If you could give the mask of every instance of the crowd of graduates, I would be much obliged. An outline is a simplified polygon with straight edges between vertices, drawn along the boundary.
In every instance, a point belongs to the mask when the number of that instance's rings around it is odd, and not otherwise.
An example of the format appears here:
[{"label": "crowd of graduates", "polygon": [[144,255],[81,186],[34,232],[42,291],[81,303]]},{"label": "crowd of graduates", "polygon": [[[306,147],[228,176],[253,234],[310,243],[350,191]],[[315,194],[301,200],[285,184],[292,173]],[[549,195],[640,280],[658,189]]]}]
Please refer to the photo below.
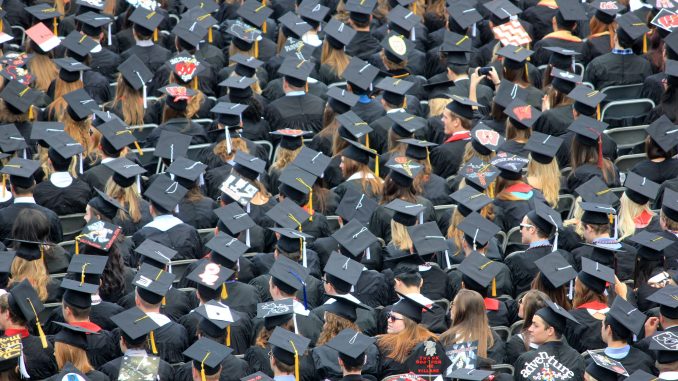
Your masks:
[{"label": "crowd of graduates", "polygon": [[[618,381],[678,380],[678,158],[678,5],[670,0],[265,0],[3,0],[0,17],[0,380],[316,381],[321,380]],[[606,104],[623,98],[653,105],[638,115],[603,116]],[[643,124],[644,140],[618,147],[609,130]],[[630,169],[617,169],[616,158],[631,153],[643,155]]]}]

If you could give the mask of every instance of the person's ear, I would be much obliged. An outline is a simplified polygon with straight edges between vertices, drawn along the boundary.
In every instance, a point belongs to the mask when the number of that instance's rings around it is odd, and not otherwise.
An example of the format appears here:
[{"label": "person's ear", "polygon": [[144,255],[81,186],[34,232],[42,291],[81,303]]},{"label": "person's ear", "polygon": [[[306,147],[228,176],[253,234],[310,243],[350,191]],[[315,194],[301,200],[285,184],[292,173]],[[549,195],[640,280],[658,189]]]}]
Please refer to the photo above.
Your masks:
[{"label": "person's ear", "polygon": [[422,288],[424,283],[424,282],[423,278],[422,278],[419,283],[419,288]]}]

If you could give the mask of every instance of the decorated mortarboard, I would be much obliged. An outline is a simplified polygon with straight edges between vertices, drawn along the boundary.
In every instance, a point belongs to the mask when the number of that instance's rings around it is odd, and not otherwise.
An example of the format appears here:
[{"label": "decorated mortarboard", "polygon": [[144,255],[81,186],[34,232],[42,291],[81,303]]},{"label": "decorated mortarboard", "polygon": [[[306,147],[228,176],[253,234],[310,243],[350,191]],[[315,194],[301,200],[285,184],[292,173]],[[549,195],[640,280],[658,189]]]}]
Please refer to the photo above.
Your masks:
[{"label": "decorated mortarboard", "polygon": [[150,316],[137,307],[132,308],[111,317],[111,321],[117,325],[121,330],[125,340],[132,340],[135,344],[140,339],[146,340],[146,335],[160,327]]},{"label": "decorated mortarboard", "polygon": [[350,291],[351,287],[356,285],[364,267],[361,263],[357,261],[336,252],[333,252],[330,256],[323,270],[325,272],[328,282],[342,289]]},{"label": "decorated mortarboard", "polygon": [[[216,291],[221,290],[221,299],[227,299],[228,295],[225,282],[232,277],[235,272],[227,267],[224,267],[216,263],[207,261],[203,261],[190,273],[186,275],[186,279],[196,282],[199,286],[206,287],[211,290]],[[234,321],[233,317],[231,317],[230,322]],[[209,310],[213,309],[211,306]]]},{"label": "decorated mortarboard", "polygon": [[400,294],[401,299],[397,302],[391,307],[391,312],[399,313],[404,316],[410,319],[418,324],[422,322],[422,315],[424,311],[430,311],[430,307],[426,304],[423,303],[423,300],[417,297],[417,294],[410,294],[406,295]]},{"label": "decorated mortarboard", "polygon": [[150,304],[157,304],[161,303],[172,284],[175,278],[173,274],[145,263],[143,263],[140,267],[132,283],[137,289],[137,293],[141,299]]},{"label": "decorated mortarboard", "polygon": [[164,268],[169,265],[168,272],[172,273],[171,264],[172,258],[177,255],[177,251],[150,239],[145,239],[141,244],[134,249],[134,251],[142,256],[141,263],[148,263],[157,268]]},{"label": "decorated mortarboard", "polygon": [[482,107],[480,104],[467,98],[455,95],[451,96],[452,102],[449,102],[446,107],[450,111],[461,117],[471,120],[473,117],[473,111],[475,108]]},{"label": "decorated mortarboard", "polygon": [[568,95],[568,97],[575,100],[574,106],[575,110],[581,114],[588,116],[595,115],[599,105],[606,97],[606,94],[596,90],[594,90],[584,85],[577,85]]},{"label": "decorated mortarboard", "polygon": [[332,18],[324,27],[324,31],[326,36],[326,40],[333,48],[338,49],[343,49],[344,47],[349,45],[357,33],[355,30],[348,25],[334,18]]},{"label": "decorated mortarboard", "polygon": [[304,137],[308,135],[312,135],[311,132],[298,129],[281,129],[270,132],[272,133],[269,134],[277,136],[281,138],[279,146],[286,149],[291,150],[295,150],[302,146]]},{"label": "decorated mortarboard", "polygon": [[268,329],[272,329],[285,323],[290,320],[295,312],[294,309],[294,298],[286,298],[278,300],[260,303],[257,304],[257,312],[256,317],[264,320],[264,326]]},{"label": "decorated mortarboard", "polygon": [[222,370],[221,364],[234,350],[209,338],[201,338],[183,352],[184,356],[192,360],[193,364],[193,368],[197,370],[200,375],[202,381],[205,381],[207,376],[213,376]]},{"label": "decorated mortarboard", "polygon": [[222,183],[219,188],[221,192],[231,199],[243,206],[247,205],[255,195],[259,192],[259,188],[251,182],[254,179],[249,179],[242,177],[235,173],[231,173]]},{"label": "decorated mortarboard", "polygon": [[316,47],[301,40],[292,37],[288,37],[285,41],[284,45],[279,54],[279,55],[283,57],[292,56],[309,60],[313,59],[313,55],[316,50]]},{"label": "decorated mortarboard", "polygon": [[34,43],[44,52],[49,52],[57,46],[61,44],[61,40],[46,26],[42,23],[38,23],[26,30],[26,34],[30,39]]},{"label": "decorated mortarboard", "polygon": [[0,64],[8,66],[15,66],[24,67],[32,56],[32,55],[25,52],[8,52],[0,57]]},{"label": "decorated mortarboard", "polygon": [[370,260],[370,253],[369,248],[374,242],[378,241],[378,238],[372,234],[366,226],[359,220],[354,218],[345,223],[341,228],[332,234],[332,237],[336,240],[343,250],[344,253],[348,252],[353,258],[360,257],[364,252],[367,259]]},{"label": "decorated mortarboard", "polygon": [[62,39],[62,44],[69,52],[75,54],[77,57],[73,57],[80,61],[86,56],[94,49],[97,47],[98,43],[94,40],[86,35],[80,32],[76,31],[72,31],[63,41]]},{"label": "decorated mortarboard", "polygon": [[260,371],[255,373],[254,373],[240,379],[240,381],[272,381],[274,380],[264,373]]},{"label": "decorated mortarboard", "polygon": [[92,220],[88,225],[86,225],[79,235],[75,237],[76,244],[75,247],[76,254],[79,254],[79,244],[83,243],[94,248],[105,252],[109,251],[112,245],[116,242],[122,231],[122,227],[103,221]]},{"label": "decorated mortarboard", "polygon": [[236,14],[246,21],[258,27],[262,27],[265,23],[267,18],[268,18],[274,13],[273,9],[269,8],[264,4],[256,0],[247,0],[239,7]]},{"label": "decorated mortarboard", "polygon": [[16,369],[21,364],[22,360],[21,358],[23,345],[22,347],[21,335],[18,333],[14,335],[0,337],[0,371],[4,372]]},{"label": "decorated mortarboard", "polygon": [[164,87],[158,90],[165,95],[165,101],[166,105],[173,109],[181,111],[184,110],[188,107],[188,103],[197,93],[196,91],[190,88],[183,86],[173,84]]},{"label": "decorated mortarboard", "polygon": [[[514,19],[492,28],[495,39],[499,40],[503,46],[516,45],[526,45],[531,43],[532,39],[520,22],[516,19]],[[508,0],[506,3],[510,3]]]},{"label": "decorated mortarboard", "polygon": [[507,105],[504,112],[511,120],[512,124],[517,128],[524,129],[531,128],[536,122],[542,114],[539,110],[528,104],[522,100],[515,100]]},{"label": "decorated mortarboard", "polygon": [[76,121],[81,121],[87,119],[92,114],[94,109],[98,109],[99,107],[95,100],[91,98],[89,94],[83,89],[78,89],[62,96],[68,104],[67,111],[70,117]]},{"label": "decorated mortarboard", "polygon": [[492,199],[484,193],[480,192],[473,187],[469,186],[461,188],[449,196],[457,205],[457,211],[463,215],[461,216],[466,216],[472,212],[477,212],[487,205],[492,203]]},{"label": "decorated mortarboard", "polygon": [[392,220],[406,226],[413,226],[418,220],[423,223],[423,214],[426,208],[424,205],[411,203],[400,199],[395,199],[384,206],[394,212]]},{"label": "decorated mortarboard", "polygon": [[213,256],[212,259],[218,263],[230,267],[237,262],[241,255],[245,253],[250,248],[236,238],[222,232],[218,232],[212,239],[205,244],[206,247],[212,251],[212,253],[227,260],[227,262],[220,261]]},{"label": "decorated mortarboard", "polygon": [[530,152],[531,158],[540,163],[545,164],[551,163],[558,151],[564,140],[559,137],[533,131],[527,143],[525,144],[524,149]]},{"label": "decorated mortarboard", "polygon": [[16,80],[10,80],[5,86],[0,94],[0,98],[4,100],[12,112],[19,114],[28,112],[32,105],[36,103],[41,94],[41,92],[30,87]]},{"label": "decorated mortarboard", "polygon": [[185,185],[191,185],[198,180],[208,167],[206,164],[198,161],[194,161],[184,157],[178,157],[169,166],[166,171],[180,179],[187,180],[183,182],[179,182]]},{"label": "decorated mortarboard", "polygon": [[541,318],[550,325],[555,328],[556,332],[563,333],[565,329],[567,320],[571,321],[579,325],[579,322],[564,308],[555,303],[554,303],[549,300],[545,300],[546,306],[538,310],[535,314]]},{"label": "decorated mortarboard", "polygon": [[522,176],[522,171],[524,167],[528,165],[529,160],[525,158],[516,155],[505,153],[503,153],[504,155],[497,154],[492,160],[492,164],[499,169],[499,176],[506,179],[511,180],[519,180]]},{"label": "decorated mortarboard", "polygon": [[620,3],[616,1],[612,0],[597,0],[590,4],[595,10],[595,17],[602,22],[606,24],[611,24],[615,19],[618,14],[626,9],[626,7]]},{"label": "decorated mortarboard", "polygon": [[636,15],[631,12],[627,12],[622,16],[616,19],[618,26],[617,30],[620,39],[626,42],[627,44],[632,43],[645,35],[645,34],[651,30],[646,26],[646,23],[639,19]]},{"label": "decorated mortarboard", "polygon": [[[22,85],[26,86],[30,85],[33,81],[33,77],[27,69],[16,66],[11,65],[5,67],[0,71],[0,75],[4,78],[9,81],[14,81],[18,82]],[[36,89],[33,93],[40,94]]]},{"label": "decorated mortarboard", "polygon": [[27,323],[34,323],[37,329],[43,349],[48,348],[48,343],[40,322],[39,315],[44,310],[44,306],[39,297],[36,291],[27,279],[25,279],[14,285],[9,291],[8,304],[11,311],[15,314],[23,317]]},{"label": "decorated mortarboard", "polygon": [[480,155],[488,156],[499,150],[506,140],[503,136],[488,126],[481,122],[479,122],[470,132],[472,146]]},{"label": "decorated mortarboard", "polygon": [[613,269],[607,266],[601,264],[586,257],[582,257],[582,269],[578,275],[579,280],[590,289],[595,292],[601,294],[605,291],[607,284],[613,285],[615,282],[615,274]]},{"label": "decorated mortarboard", "polygon": [[459,174],[463,176],[467,184],[471,186],[480,192],[484,191],[496,178],[499,174],[499,170],[493,165],[485,162],[479,158],[474,157],[460,169]]},{"label": "decorated mortarboard", "polygon": [[226,24],[226,33],[234,37],[232,38],[233,43],[242,50],[247,50],[251,49],[253,44],[262,39],[262,32],[258,29],[240,20],[229,20]]},{"label": "decorated mortarboard", "polygon": [[582,198],[583,202],[612,205],[618,205],[619,199],[613,191],[598,177],[595,176],[575,189],[575,194]]},{"label": "decorated mortarboard", "polygon": [[379,73],[379,69],[371,64],[356,57],[352,57],[342,75],[351,86],[356,86],[363,90],[368,90],[372,88],[372,83]]},{"label": "decorated mortarboard", "polygon": [[171,131],[161,131],[154,153],[154,156],[170,160],[170,162],[179,157],[185,157],[191,142],[192,138],[191,136]]},{"label": "decorated mortarboard", "polygon": [[158,176],[144,193],[144,197],[148,198],[153,204],[162,208],[166,211],[173,211],[179,203],[188,192],[188,189],[180,185],[177,181],[173,181],[167,176]]},{"label": "decorated mortarboard", "polygon": [[296,229],[300,229],[302,225],[310,216],[307,212],[293,201],[287,198],[280,202],[265,214],[272,219],[275,223],[284,228]]},{"label": "decorated mortarboard", "polygon": [[678,127],[665,115],[663,115],[650,124],[646,129],[647,133],[652,139],[663,151],[668,153],[678,145]]},{"label": "decorated mortarboard", "polygon": [[135,55],[130,55],[130,57],[118,66],[118,70],[125,80],[133,89],[138,90],[143,89],[153,78],[153,74],[143,62]]},{"label": "decorated mortarboard", "polygon": [[662,8],[651,21],[650,24],[655,26],[659,28],[664,31],[669,33],[678,28],[678,18],[675,12],[669,9]]},{"label": "decorated mortarboard", "polygon": [[656,351],[656,362],[659,364],[666,364],[678,361],[678,335],[669,330],[665,330],[657,333],[651,337],[649,347],[650,350]]},{"label": "decorated mortarboard", "polygon": [[410,186],[418,174],[424,169],[424,165],[416,161],[403,156],[392,156],[384,166],[389,170],[389,177],[397,184],[404,187]]},{"label": "decorated mortarboard", "polygon": [[337,206],[336,213],[342,218],[344,222],[356,220],[363,224],[369,224],[372,215],[378,206],[377,202],[374,198],[367,194],[363,193],[356,189],[350,188],[344,195]]},{"label": "decorated mortarboard", "polygon": [[375,338],[365,335],[350,328],[346,328],[338,333],[334,338],[326,343],[327,346],[338,351],[340,356],[346,356],[352,359],[359,359],[366,354],[367,348],[375,343]]},{"label": "decorated mortarboard", "polygon": [[[240,316],[232,311],[230,307],[217,300],[211,300],[195,309],[195,312],[202,317],[198,324],[199,329],[208,336],[213,337],[219,337],[226,334],[226,345],[230,347],[231,336],[230,329],[230,325],[236,321],[240,320]],[[222,283],[222,287],[225,291],[225,284]]]},{"label": "decorated mortarboard", "polygon": [[478,212],[472,212],[467,216],[458,224],[457,228],[463,232],[467,241],[475,250],[477,246],[480,247],[485,247],[492,238],[501,230],[497,225],[481,216]]},{"label": "decorated mortarboard", "polygon": [[593,351],[589,350],[588,353],[593,362],[589,363],[585,370],[586,374],[598,381],[615,381],[622,377],[628,377],[628,373],[622,363],[602,353],[597,353]]},{"label": "decorated mortarboard", "polygon": [[[339,123],[339,134],[342,138],[358,141],[364,136],[367,138],[368,134],[374,130],[369,125],[369,124],[361,119],[354,111],[349,111],[337,116],[336,119]],[[353,93],[347,92],[349,94]]]},{"label": "decorated mortarboard", "polygon": [[646,205],[651,199],[654,200],[659,192],[660,184],[656,183],[648,178],[639,175],[634,172],[630,171],[627,174],[624,184],[626,196],[632,201],[640,205]]},{"label": "decorated mortarboard", "polygon": [[[535,261],[535,264],[543,276],[548,282],[552,288],[558,288],[565,284],[574,280],[577,276],[577,272],[569,262],[558,252],[553,252]],[[569,288],[573,291],[575,286],[571,283]]]}]

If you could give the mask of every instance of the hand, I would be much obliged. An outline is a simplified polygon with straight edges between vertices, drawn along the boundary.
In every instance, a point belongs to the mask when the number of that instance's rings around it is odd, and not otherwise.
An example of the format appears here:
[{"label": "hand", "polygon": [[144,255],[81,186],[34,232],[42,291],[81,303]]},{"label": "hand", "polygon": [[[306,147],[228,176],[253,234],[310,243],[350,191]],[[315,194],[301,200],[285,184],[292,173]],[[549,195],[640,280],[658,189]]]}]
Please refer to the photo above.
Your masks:
[{"label": "hand", "polygon": [[548,95],[544,95],[542,98],[542,106],[541,111],[544,112],[550,109],[550,103]]},{"label": "hand", "polygon": [[491,69],[488,75],[490,79],[495,86],[497,86],[499,85],[501,81],[494,67],[491,67]]},{"label": "hand", "polygon": [[473,87],[477,86],[482,79],[486,78],[486,76],[485,75],[481,75],[478,73],[479,69],[480,68],[476,68],[471,74],[470,79],[470,86]]},{"label": "hand", "polygon": [[658,328],[659,322],[659,318],[657,317],[649,317],[646,321],[644,325],[645,337],[649,337],[655,334]]}]

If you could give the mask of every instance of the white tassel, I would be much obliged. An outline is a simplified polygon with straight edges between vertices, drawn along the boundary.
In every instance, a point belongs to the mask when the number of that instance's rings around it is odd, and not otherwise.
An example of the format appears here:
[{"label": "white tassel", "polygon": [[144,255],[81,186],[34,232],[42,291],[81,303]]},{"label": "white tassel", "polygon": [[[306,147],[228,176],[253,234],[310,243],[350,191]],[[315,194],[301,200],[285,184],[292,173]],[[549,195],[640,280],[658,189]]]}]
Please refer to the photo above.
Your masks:
[{"label": "white tassel", "polygon": [[136,177],[136,181],[137,189],[138,193],[141,194],[141,188],[140,175],[137,175]]},{"label": "white tassel", "polygon": [[570,280],[569,283],[569,287],[568,296],[569,300],[573,300],[574,287],[573,280]]},{"label": "white tassel", "polygon": [[446,267],[449,270],[451,268],[451,264],[449,256],[449,254],[448,250],[445,250],[444,253],[445,253]]},{"label": "white tassel", "polygon": [[416,27],[413,27],[411,33],[411,41],[415,41],[416,40],[415,33]]},{"label": "white tassel", "polygon": [[205,184],[204,180],[204,176],[202,172],[199,177],[199,186],[203,186]]},{"label": "white tassel", "polygon": [[370,249],[369,246],[365,251],[367,261],[368,260],[372,259],[371,258]]},{"label": "white tassel", "polygon": [[304,268],[308,268],[307,257],[306,241],[303,237],[302,240],[302,264]]},{"label": "white tassel", "polygon": [[423,224],[424,222],[423,215],[423,211],[419,214],[418,218],[419,216],[419,224]]},{"label": "white tassel", "polygon": [[476,24],[475,22],[472,26],[472,37],[476,38],[477,30]]},{"label": "white tassel", "polygon": [[246,242],[245,242],[248,247],[252,246],[250,244],[250,229],[247,229],[246,232]]},{"label": "white tassel", "polygon": [[109,21],[107,30],[108,36],[107,43],[108,41],[108,46],[112,46],[112,41],[111,24]]},{"label": "white tassel", "polygon": [[30,379],[30,375],[28,374],[25,362],[25,360],[23,352],[23,346],[22,344],[22,348],[19,361],[19,368],[23,379]]},{"label": "white tassel", "polygon": [[558,250],[558,240],[559,234],[557,229],[554,237],[554,241],[553,245],[552,252],[554,252]]},{"label": "white tassel", "polygon": [[293,313],[293,322],[294,326],[295,334],[299,334],[297,321],[296,317],[296,313]]},{"label": "white tassel", "polygon": [[85,173],[83,171],[83,160],[82,153],[80,153],[79,156],[79,174],[83,175],[81,174]]},{"label": "white tassel", "polygon": [[230,154],[231,154],[232,150],[230,133],[229,130],[228,126],[227,125],[225,129],[226,139],[227,153]]},{"label": "white tassel", "polygon": [[147,109],[147,92],[145,83],[142,87],[143,101],[143,108],[146,109]]},{"label": "white tassel", "polygon": [[26,149],[23,149],[23,158],[26,159],[27,159],[27,153]]}]

